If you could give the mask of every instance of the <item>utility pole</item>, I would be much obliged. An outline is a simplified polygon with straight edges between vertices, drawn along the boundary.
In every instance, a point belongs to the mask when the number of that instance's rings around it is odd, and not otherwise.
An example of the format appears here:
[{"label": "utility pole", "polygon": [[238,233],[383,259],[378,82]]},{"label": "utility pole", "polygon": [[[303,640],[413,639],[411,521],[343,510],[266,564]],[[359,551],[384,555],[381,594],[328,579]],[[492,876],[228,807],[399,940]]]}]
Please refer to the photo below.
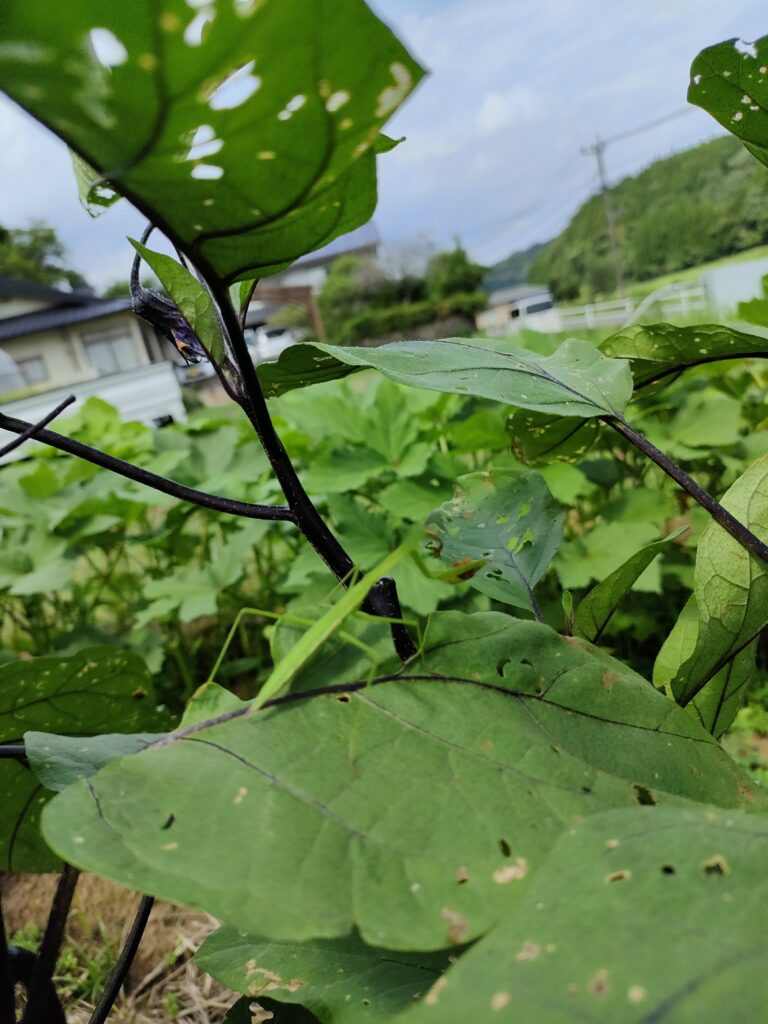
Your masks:
[{"label": "utility pole", "polygon": [[617,230],[617,219],[608,184],[605,166],[604,156],[607,146],[653,129],[679,117],[692,112],[694,108],[690,106],[673,112],[661,118],[605,139],[597,135],[593,144],[582,149],[582,154],[596,157],[599,178],[605,211],[614,266],[617,290],[621,297],[625,297],[624,275]]},{"label": "utility pole", "polygon": [[616,289],[621,297],[625,298],[625,288],[622,262],[617,230],[616,216],[607,180],[604,157],[607,141],[596,135],[595,143],[581,150],[584,155],[595,156],[598,168],[598,173],[608,229],[616,282]]}]

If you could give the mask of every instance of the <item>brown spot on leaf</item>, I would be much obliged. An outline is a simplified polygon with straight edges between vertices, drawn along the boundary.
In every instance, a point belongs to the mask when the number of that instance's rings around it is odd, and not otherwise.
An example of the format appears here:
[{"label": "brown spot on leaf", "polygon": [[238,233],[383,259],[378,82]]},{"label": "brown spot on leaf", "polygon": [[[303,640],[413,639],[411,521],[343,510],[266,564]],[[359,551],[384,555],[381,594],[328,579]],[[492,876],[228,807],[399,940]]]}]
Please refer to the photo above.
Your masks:
[{"label": "brown spot on leaf", "polygon": [[644,1001],[647,995],[647,991],[642,987],[638,985],[634,985],[629,988],[627,997],[629,1002],[636,1005]]},{"label": "brown spot on leaf", "polygon": [[470,580],[478,571],[482,567],[476,564],[477,560],[467,557],[454,561],[452,567],[457,569],[463,565],[473,566],[466,571],[457,574],[457,579],[464,581]]},{"label": "brown spot on leaf", "polygon": [[588,984],[588,990],[599,997],[604,997],[609,992],[608,977],[608,972],[604,969],[599,969]]},{"label": "brown spot on leaf", "polygon": [[256,1002],[249,1005],[249,1012],[251,1016],[251,1024],[263,1024],[274,1019],[274,1014],[270,1011],[266,1009],[258,1003]]},{"label": "brown spot on leaf", "polygon": [[448,984],[446,977],[441,977],[432,986],[425,997],[424,1001],[426,1005],[435,1006],[438,1002],[441,994]]},{"label": "brown spot on leaf", "polygon": [[464,866],[460,866],[456,872],[456,877],[459,884],[465,884],[469,879],[469,874],[468,869]]},{"label": "brown spot on leaf", "polygon": [[620,678],[618,674],[607,669],[602,675],[602,683],[603,687],[610,691],[614,685]]},{"label": "brown spot on leaf", "polygon": [[631,877],[631,872],[628,868],[611,872],[605,876],[605,883],[611,883],[626,880]]},{"label": "brown spot on leaf", "polygon": [[605,845],[607,849],[614,849],[620,847],[620,841],[617,837],[606,840]]},{"label": "brown spot on leaf", "polygon": [[529,869],[527,859],[518,856],[513,864],[504,865],[496,869],[493,873],[492,877],[494,882],[502,885],[514,881],[522,880],[527,874]]},{"label": "brown spot on leaf", "polygon": [[132,696],[134,700],[143,700],[146,696],[146,690],[140,687],[133,691]]},{"label": "brown spot on leaf", "polygon": [[541,952],[541,946],[533,941],[531,940],[526,940],[520,950],[516,955],[515,959],[519,962],[527,962],[537,959]]},{"label": "brown spot on leaf", "polygon": [[449,926],[447,936],[450,943],[455,944],[460,944],[466,936],[469,929],[469,925],[467,919],[459,912],[445,906],[441,911],[441,916],[443,920],[447,922]]},{"label": "brown spot on leaf", "polygon": [[511,995],[507,992],[496,992],[491,999],[491,1009],[495,1011],[499,1011],[505,1008],[511,1002]]},{"label": "brown spot on leaf", "polygon": [[721,854],[717,854],[702,863],[701,868],[706,875],[720,875],[722,876],[731,874],[731,869],[725,858]]},{"label": "brown spot on leaf", "polygon": [[246,964],[246,976],[249,980],[255,975],[261,975],[261,981],[256,980],[248,986],[248,995],[258,996],[271,991],[282,990],[289,992],[294,992],[305,986],[306,982],[299,978],[294,978],[284,982],[279,974],[267,968],[258,965],[252,960]]}]

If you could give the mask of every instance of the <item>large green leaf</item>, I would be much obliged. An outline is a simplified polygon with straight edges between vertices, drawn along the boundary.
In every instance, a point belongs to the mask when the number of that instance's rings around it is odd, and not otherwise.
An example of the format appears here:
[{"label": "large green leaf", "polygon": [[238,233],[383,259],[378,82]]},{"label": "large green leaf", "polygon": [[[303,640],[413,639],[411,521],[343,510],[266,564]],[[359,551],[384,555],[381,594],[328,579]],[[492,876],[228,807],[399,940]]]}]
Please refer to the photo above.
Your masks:
[{"label": "large green leaf", "polygon": [[313,344],[306,343],[291,346],[283,351],[276,361],[261,363],[256,369],[263,391],[268,398],[277,397],[295,389],[344,377],[356,371],[355,367],[341,362],[329,353],[322,352]]},{"label": "large green leaf", "polygon": [[204,6],[180,0],[137,0],[125,6],[82,0],[65,6],[9,0],[3,8],[3,38],[0,50],[0,89],[64,139],[108,185],[125,195],[198,261],[230,281],[272,272],[306,252],[367,221],[375,205],[375,155],[379,130],[421,78],[422,71],[388,28],[359,0],[215,0]]},{"label": "large green leaf", "polygon": [[228,924],[280,941],[345,936],[356,924],[366,942],[396,949],[432,949],[471,940],[498,921],[513,891],[542,860],[558,833],[574,819],[610,807],[673,802],[680,796],[728,806],[760,806],[756,788],[691,717],[603,652],[561,637],[543,625],[493,613],[471,616],[448,613],[432,617],[420,655],[396,679],[334,695],[291,694],[281,706],[265,710],[239,709],[175,734],[155,746],[111,765],[55,797],[43,816],[45,835],[55,850],[76,864],[142,890],[207,910]]},{"label": "large green leaf", "polygon": [[530,465],[551,464],[555,461],[568,461],[577,459],[587,452],[596,439],[600,426],[599,421],[549,415],[540,412],[516,411],[507,421],[513,452],[520,460]]},{"label": "large green leaf", "polygon": [[632,381],[627,362],[607,358],[587,341],[567,340],[551,356],[543,357],[521,348],[465,339],[446,339],[438,341],[402,341],[374,348],[351,348],[322,344],[315,347],[345,364],[361,368],[373,367],[398,383],[442,392],[477,395],[521,408],[563,416],[587,418],[619,414],[631,397]]},{"label": "large green leaf", "polygon": [[575,1024],[753,1024],[764,1019],[768,987],[765,970],[768,954],[763,908],[768,897],[768,825],[763,817],[721,813],[715,810],[647,808],[598,814],[565,832],[528,888],[510,908],[506,921],[462,957],[418,1006],[397,1017],[398,1024],[519,1024]]},{"label": "large green leaf", "polygon": [[[156,714],[148,670],[136,656],[111,647],[92,647],[69,658],[42,658],[0,666],[0,743],[20,743],[26,731],[35,730],[81,736],[87,736],[120,728],[130,732],[154,723]],[[59,862],[46,846],[39,832],[40,812],[48,797],[32,772],[16,763],[4,759],[0,763],[0,866],[6,870],[32,872],[56,870]]]},{"label": "large green leaf", "polygon": [[[703,688],[686,705],[711,734],[718,738],[727,730],[743,703],[746,693],[754,678],[757,643],[757,636],[711,675]],[[674,697],[671,685],[695,653],[700,629],[700,620],[695,595],[690,596],[658,654],[653,669],[653,683]]]},{"label": "large green leaf", "polygon": [[[709,684],[719,690],[726,688],[714,702],[719,712],[713,725],[721,733],[737,711],[742,693],[744,665],[736,675],[720,672],[735,657],[749,646],[768,622],[768,569],[714,521],[710,520],[698,544],[694,583],[695,608],[699,612],[695,645],[691,651],[691,606],[683,612],[684,622],[667,642],[670,650],[659,652],[664,669],[654,673],[656,682],[669,682],[670,689],[678,703],[687,704]],[[768,455],[758,460],[735,482],[722,499],[723,506],[761,538],[768,539]],[[677,651],[681,657],[671,678],[668,673],[675,660],[670,651]],[[728,696],[727,708],[721,707]]]},{"label": "large green leaf", "polygon": [[593,643],[597,641],[623,598],[644,571],[661,552],[667,544],[679,536],[687,528],[682,528],[668,536],[645,546],[638,551],[597,585],[579,604],[574,621],[574,632]]},{"label": "large green leaf", "polygon": [[50,791],[59,792],[80,779],[88,778],[112,761],[144,749],[166,734],[160,733],[105,734],[86,738],[68,736],[47,732],[28,731],[24,736],[25,749],[31,770],[39,781]]},{"label": "large green leaf", "polygon": [[322,1024],[387,1024],[393,1015],[427,992],[449,964],[448,953],[417,954],[399,953],[367,946],[356,934],[335,940],[319,940],[303,943],[278,943],[223,927],[208,938],[195,958],[198,965],[227,987],[258,999],[267,994],[284,1002],[301,1004],[316,1015]]},{"label": "large green leaf", "polygon": [[429,546],[448,566],[456,567],[466,563],[480,563],[468,568],[467,577],[473,587],[499,601],[532,611],[540,618],[539,607],[533,589],[546,572],[563,536],[563,514],[542,477],[535,472],[490,472],[468,474],[456,480],[453,499],[433,512],[427,521],[426,529],[431,538]]},{"label": "large green leaf", "polygon": [[768,339],[752,335],[724,326],[707,324],[691,326],[682,326],[662,323],[653,325],[633,325],[623,328],[600,344],[600,351],[609,357],[630,359],[636,388],[642,387],[652,382],[681,372],[696,365],[723,360],[768,356]]},{"label": "large green leaf", "polygon": [[689,101],[705,110],[730,132],[742,140],[750,151],[763,163],[768,164],[768,51],[768,37],[763,37],[745,47],[737,46],[738,40],[732,39],[704,49],[694,60],[691,69],[691,81],[688,93]]}]

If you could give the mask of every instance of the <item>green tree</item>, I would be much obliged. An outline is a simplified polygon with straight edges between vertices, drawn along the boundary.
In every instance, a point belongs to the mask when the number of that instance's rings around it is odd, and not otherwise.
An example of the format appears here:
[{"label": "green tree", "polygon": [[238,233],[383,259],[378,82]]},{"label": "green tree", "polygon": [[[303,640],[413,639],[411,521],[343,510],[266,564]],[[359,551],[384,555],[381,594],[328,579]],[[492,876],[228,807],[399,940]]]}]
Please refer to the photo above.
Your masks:
[{"label": "green tree", "polygon": [[471,293],[477,291],[485,273],[485,268],[471,261],[458,240],[452,250],[439,253],[430,260],[426,273],[427,296],[434,299],[445,298],[458,293]]},{"label": "green tree", "polygon": [[335,260],[319,293],[318,300],[326,328],[331,338],[340,333],[345,322],[366,310],[369,306],[376,305],[376,295],[386,281],[386,276],[373,258],[367,256],[346,255]]},{"label": "green tree", "polygon": [[78,272],[66,266],[67,253],[65,247],[52,227],[40,221],[33,221],[28,228],[7,228],[0,225],[0,274],[49,286],[68,284],[73,287],[87,285],[86,279]]}]

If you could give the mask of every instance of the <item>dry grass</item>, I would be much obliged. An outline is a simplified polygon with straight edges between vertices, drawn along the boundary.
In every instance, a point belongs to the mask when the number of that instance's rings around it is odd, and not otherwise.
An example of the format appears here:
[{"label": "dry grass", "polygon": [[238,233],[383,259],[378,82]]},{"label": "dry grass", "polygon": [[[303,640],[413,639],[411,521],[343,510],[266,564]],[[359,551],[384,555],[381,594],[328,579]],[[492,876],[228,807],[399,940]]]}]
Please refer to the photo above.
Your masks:
[{"label": "dry grass", "polygon": [[[192,957],[205,938],[218,924],[213,918],[160,902],[154,908],[126,987],[110,1017],[110,1024],[162,1024],[175,1020],[181,1024],[219,1024],[237,996],[194,967]],[[79,880],[68,923],[67,948],[77,951],[78,963],[85,962],[84,973],[97,962],[103,964],[105,944],[117,949],[122,945],[138,905],[137,894],[93,876],[83,875]],[[6,926],[10,935],[33,926],[44,927],[57,876],[13,876],[2,879],[3,909]],[[92,1002],[79,997],[67,1006],[68,1024],[86,1024],[93,1009]]]}]

